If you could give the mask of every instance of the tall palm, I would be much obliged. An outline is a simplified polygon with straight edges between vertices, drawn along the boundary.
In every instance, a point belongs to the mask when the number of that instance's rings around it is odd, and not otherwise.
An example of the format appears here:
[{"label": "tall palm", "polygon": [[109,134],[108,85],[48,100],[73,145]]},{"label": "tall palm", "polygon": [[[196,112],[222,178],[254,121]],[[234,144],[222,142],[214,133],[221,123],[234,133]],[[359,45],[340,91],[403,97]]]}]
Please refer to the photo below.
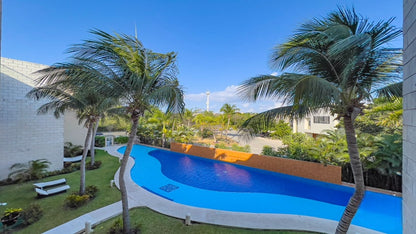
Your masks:
[{"label": "tall palm", "polygon": [[240,109],[235,105],[231,105],[227,103],[221,107],[220,112],[222,112],[227,118],[226,136],[227,139],[228,135],[228,134],[231,117]]},{"label": "tall palm", "polygon": [[116,104],[116,100],[110,97],[106,97],[89,86],[81,83],[73,83],[72,79],[80,77],[91,80],[95,79],[97,71],[93,68],[82,64],[70,63],[65,64],[58,64],[38,71],[41,75],[38,86],[33,89],[26,95],[37,100],[44,98],[49,98],[50,102],[45,103],[38,109],[38,113],[46,113],[53,110],[56,119],[67,110],[75,110],[80,124],[84,121],[84,126],[88,129],[87,134],[85,139],[80,171],[80,185],[79,194],[85,194],[85,170],[86,158],[89,144],[94,133],[94,127],[98,122],[103,113],[112,107]]},{"label": "tall palm", "polygon": [[[271,63],[274,67],[283,71],[290,68],[292,72],[285,72],[278,76],[266,75],[252,78],[244,82],[240,89],[240,94],[248,100],[254,101],[262,97],[281,98],[288,106],[266,111],[247,121],[245,126],[256,119],[262,119],[268,122],[273,120],[277,117],[302,117],[323,108],[330,111],[344,122],[349,154],[355,182],[355,190],[336,229],[336,233],[346,233],[354,216],[360,205],[365,193],[362,166],[360,160],[354,126],[354,120],[361,112],[365,102],[371,101],[373,92],[382,86],[393,82],[399,79],[399,73],[401,49],[385,48],[385,44],[400,35],[401,31],[391,25],[393,19],[385,21],[372,22],[359,16],[354,9],[339,9],[325,17],[303,24],[294,36],[285,43],[276,47],[272,56]],[[393,89],[397,94],[399,89]]]},{"label": "tall palm", "polygon": [[[132,124],[128,142],[121,163],[119,179],[119,183],[122,196],[123,220],[123,225],[124,233],[129,233],[130,227],[127,193],[124,177],[128,159],[130,155],[137,132],[139,119],[144,115],[145,111],[154,106],[166,107],[167,112],[182,112],[184,108],[183,91],[177,79],[177,69],[175,64],[176,54],[172,52],[165,54],[156,53],[144,47],[138,39],[125,35],[111,35],[99,30],[91,31],[97,38],[93,40],[87,40],[80,44],[74,46],[69,50],[77,59],[81,59],[95,67],[103,74],[97,82],[91,86],[110,97],[118,98],[126,107],[125,109],[130,117]],[[75,79],[74,83],[78,83]]]}]

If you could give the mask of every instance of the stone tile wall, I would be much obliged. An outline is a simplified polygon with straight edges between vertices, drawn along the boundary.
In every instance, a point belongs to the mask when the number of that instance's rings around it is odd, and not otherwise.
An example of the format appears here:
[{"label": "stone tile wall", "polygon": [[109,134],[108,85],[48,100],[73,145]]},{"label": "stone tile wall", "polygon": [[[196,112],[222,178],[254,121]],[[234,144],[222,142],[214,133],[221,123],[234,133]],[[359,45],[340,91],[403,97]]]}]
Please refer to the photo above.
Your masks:
[{"label": "stone tile wall", "polygon": [[41,115],[37,115],[37,111],[38,107],[45,103],[29,99],[24,96],[30,91],[34,85],[34,80],[38,77],[34,72],[47,66],[28,62],[5,58],[1,58],[0,97],[0,179],[6,178],[10,172],[9,167],[15,163],[24,163],[36,159],[46,159],[51,162],[50,169],[53,170],[62,168],[63,162],[63,138],[64,134],[63,123],[63,118],[57,119],[51,114]]},{"label": "stone tile wall", "polygon": [[404,82],[403,87],[403,92],[404,98],[403,107],[404,111],[403,116],[403,179],[403,233],[415,233],[416,227],[416,0],[403,0],[403,14],[404,18],[403,25],[403,33],[404,39],[403,46],[404,52],[403,59],[404,67],[403,78]]}]

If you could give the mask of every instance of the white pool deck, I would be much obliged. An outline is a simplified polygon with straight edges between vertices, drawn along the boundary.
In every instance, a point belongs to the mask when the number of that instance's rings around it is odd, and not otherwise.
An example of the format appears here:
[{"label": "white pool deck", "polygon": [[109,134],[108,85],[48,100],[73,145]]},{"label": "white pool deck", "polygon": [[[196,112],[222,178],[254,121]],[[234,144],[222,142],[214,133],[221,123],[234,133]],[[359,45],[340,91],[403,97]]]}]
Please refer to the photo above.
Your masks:
[{"label": "white pool deck", "polygon": [[[233,212],[194,207],[181,204],[165,199],[146,190],[137,185],[130,177],[130,173],[126,173],[125,178],[128,194],[129,208],[140,207],[147,207],[157,212],[170,216],[183,219],[189,214],[193,222],[198,222],[226,226],[257,229],[296,230],[312,231],[326,233],[335,233],[337,221],[298,215],[276,214],[266,214],[239,212]],[[46,232],[48,234],[79,233],[83,231],[85,227],[85,223],[89,222],[93,227],[105,221],[122,213],[121,202],[120,201],[83,215],[75,219],[54,228]],[[356,234],[360,233],[365,234],[375,234],[380,232],[354,225],[352,225],[347,233]],[[113,146],[104,148],[108,153],[120,158],[122,155],[116,151],[120,146]],[[130,171],[135,162],[133,158],[129,158],[126,171]],[[118,182],[119,170],[113,177],[118,188]]]}]

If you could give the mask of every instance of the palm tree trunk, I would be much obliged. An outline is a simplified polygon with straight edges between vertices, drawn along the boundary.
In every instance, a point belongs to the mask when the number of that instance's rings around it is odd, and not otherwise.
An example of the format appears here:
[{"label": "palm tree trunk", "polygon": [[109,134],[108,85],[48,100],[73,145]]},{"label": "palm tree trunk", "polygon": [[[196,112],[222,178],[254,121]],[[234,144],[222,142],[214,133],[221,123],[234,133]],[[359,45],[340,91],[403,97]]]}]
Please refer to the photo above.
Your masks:
[{"label": "palm tree trunk", "polygon": [[90,122],[88,125],[87,135],[85,140],[82,158],[80,168],[80,185],[79,194],[82,195],[85,193],[85,182],[86,178],[85,174],[86,170],[85,170],[87,151],[88,153],[88,143],[90,142],[90,138],[93,130],[93,122]]},{"label": "palm tree trunk", "polygon": [[227,125],[226,132],[226,139],[228,139],[228,134],[230,121],[230,117],[228,117]]},{"label": "palm tree trunk", "polygon": [[99,117],[98,117],[95,123],[94,128],[92,133],[90,149],[91,159],[91,165],[92,167],[95,163],[95,137],[98,127],[100,119]]},{"label": "palm tree trunk", "polygon": [[350,162],[353,173],[355,185],[355,191],[353,195],[350,199],[348,204],[344,211],[343,215],[337,226],[336,233],[347,233],[349,227],[351,223],[353,218],[357,211],[364,197],[365,193],[365,188],[363,174],[362,165],[360,161],[358,148],[355,134],[355,130],[353,124],[354,119],[350,116],[344,116],[344,124],[346,135],[348,150],[350,158]]},{"label": "palm tree trunk", "polygon": [[128,203],[128,198],[127,191],[125,183],[124,178],[125,173],[128,160],[133,146],[134,140],[136,136],[138,125],[139,115],[140,117],[139,113],[133,113],[132,116],[132,125],[129,137],[129,140],[126,147],[121,163],[119,178],[119,182],[122,200],[123,220],[123,233],[129,233],[130,229],[130,221]]}]

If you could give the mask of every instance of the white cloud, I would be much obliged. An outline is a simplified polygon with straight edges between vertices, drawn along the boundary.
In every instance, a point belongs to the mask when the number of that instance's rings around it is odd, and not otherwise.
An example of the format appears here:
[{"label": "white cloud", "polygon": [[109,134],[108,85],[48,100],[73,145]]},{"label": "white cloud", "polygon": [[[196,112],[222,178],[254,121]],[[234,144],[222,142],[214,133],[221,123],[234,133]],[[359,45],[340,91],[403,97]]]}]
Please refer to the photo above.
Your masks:
[{"label": "white cloud", "polygon": [[[237,94],[238,86],[236,85],[231,85],[220,91],[210,90],[210,110],[215,112],[219,112],[220,108],[226,103],[235,105],[239,108],[241,112],[260,112],[268,110],[274,108],[278,107],[282,104],[274,100],[266,99],[257,101],[256,103],[251,103],[243,101]],[[193,94],[185,94],[186,108],[191,109],[195,109],[206,110],[206,100],[207,96],[205,92]]]}]

